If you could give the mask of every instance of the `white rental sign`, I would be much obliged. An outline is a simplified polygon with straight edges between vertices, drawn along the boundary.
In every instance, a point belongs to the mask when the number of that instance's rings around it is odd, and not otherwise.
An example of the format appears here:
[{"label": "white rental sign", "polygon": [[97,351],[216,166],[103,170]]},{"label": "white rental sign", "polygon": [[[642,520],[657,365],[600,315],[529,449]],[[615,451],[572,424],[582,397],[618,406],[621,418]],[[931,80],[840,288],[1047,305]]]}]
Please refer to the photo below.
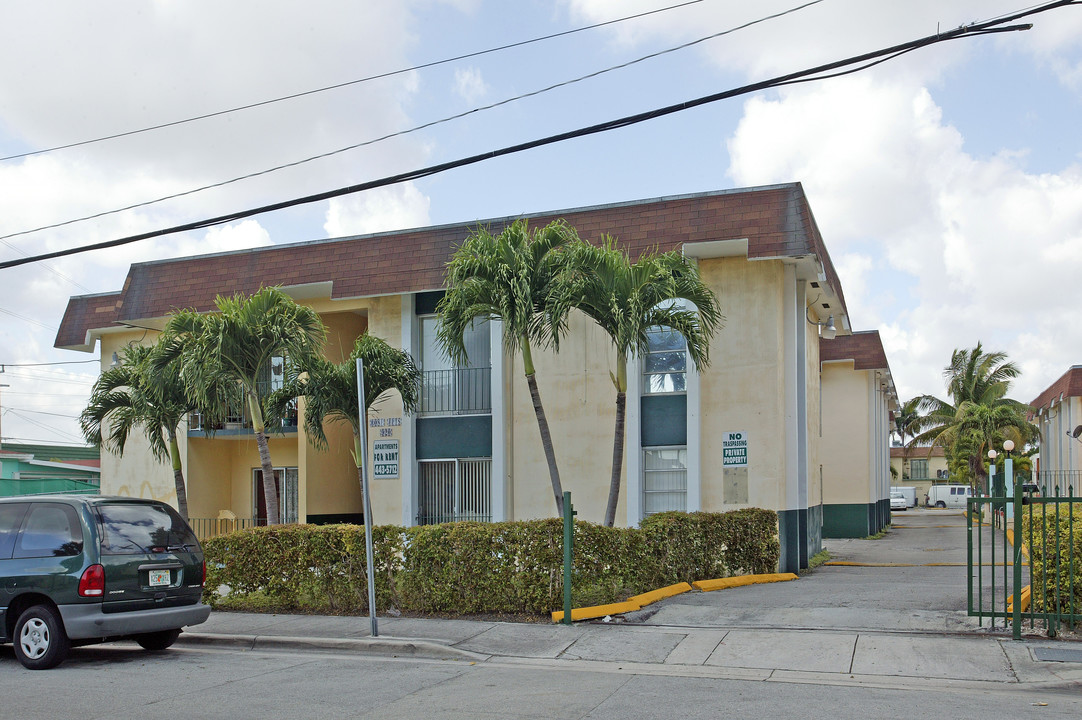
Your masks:
[{"label": "white rental sign", "polygon": [[748,463],[748,434],[745,432],[725,432],[722,437],[723,441],[723,467],[727,468],[732,467],[747,467]]},{"label": "white rental sign", "polygon": [[373,444],[373,477],[378,479],[385,478],[399,478],[399,442],[396,438],[392,440],[376,440]]}]

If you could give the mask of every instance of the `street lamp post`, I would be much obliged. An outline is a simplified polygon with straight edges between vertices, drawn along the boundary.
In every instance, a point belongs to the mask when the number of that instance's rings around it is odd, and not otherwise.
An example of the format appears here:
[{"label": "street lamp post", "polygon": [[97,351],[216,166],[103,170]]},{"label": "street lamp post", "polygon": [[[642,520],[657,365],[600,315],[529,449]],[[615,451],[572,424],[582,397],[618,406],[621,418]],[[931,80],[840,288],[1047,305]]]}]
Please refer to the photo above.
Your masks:
[{"label": "street lamp post", "polygon": [[1021,593],[1022,571],[1022,511],[1021,506],[1022,496],[1021,487],[1015,487],[1013,476],[1013,461],[1010,455],[1016,445],[1008,438],[1002,445],[1006,454],[1004,465],[1005,484],[1013,497],[1013,503],[1009,506],[1013,520],[1013,601],[1012,621],[1013,625],[1012,636],[1014,640],[1021,640]]}]

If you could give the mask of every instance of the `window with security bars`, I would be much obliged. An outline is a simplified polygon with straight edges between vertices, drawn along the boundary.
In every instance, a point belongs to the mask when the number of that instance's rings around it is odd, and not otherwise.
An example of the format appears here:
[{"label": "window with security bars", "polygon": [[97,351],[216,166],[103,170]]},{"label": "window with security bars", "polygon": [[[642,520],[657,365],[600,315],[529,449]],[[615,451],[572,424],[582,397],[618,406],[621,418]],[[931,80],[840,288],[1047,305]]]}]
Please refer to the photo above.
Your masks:
[{"label": "window with security bars", "polygon": [[686,392],[686,378],[687,358],[685,338],[679,333],[663,327],[653,327],[647,333],[648,349],[643,359],[643,393],[650,394]]},{"label": "window with security bars", "polygon": [[439,321],[437,316],[420,317],[420,356],[422,375],[420,413],[424,415],[441,414],[483,414],[491,412],[491,373],[489,319],[478,318],[463,332],[463,343],[466,349],[467,358],[464,365],[457,365],[450,360],[439,343],[437,336]]},{"label": "window with security bars", "polygon": [[417,522],[421,525],[460,521],[473,521],[488,522],[492,521],[492,501],[491,458],[471,459],[426,460],[419,462],[418,507]]},{"label": "window with security bars", "polygon": [[642,507],[645,516],[666,511],[686,511],[687,503],[687,447],[669,447],[667,448],[647,448],[643,450],[643,494]]},{"label": "window with security bars", "polygon": [[928,460],[914,460],[909,460],[909,477],[915,479],[924,479],[929,477]]}]

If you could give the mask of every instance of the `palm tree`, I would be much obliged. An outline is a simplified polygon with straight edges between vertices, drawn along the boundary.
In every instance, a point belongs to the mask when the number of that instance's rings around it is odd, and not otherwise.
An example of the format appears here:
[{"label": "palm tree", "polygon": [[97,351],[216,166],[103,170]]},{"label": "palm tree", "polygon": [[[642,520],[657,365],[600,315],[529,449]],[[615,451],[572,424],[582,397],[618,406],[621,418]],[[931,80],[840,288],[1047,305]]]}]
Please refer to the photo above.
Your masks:
[{"label": "palm tree", "polygon": [[[698,370],[709,363],[709,341],[723,320],[716,295],[702,282],[696,267],[678,252],[645,253],[632,263],[627,253],[619,248],[614,238],[604,237],[600,248],[583,242],[573,247],[562,303],[586,313],[609,336],[615,351],[615,370],[609,374],[616,390],[616,415],[610,486],[604,522],[609,528],[614,525],[621,481],[625,439],[627,366],[633,356],[644,356],[648,350],[649,331],[661,327],[679,335],[685,340],[688,353]],[[691,302],[696,309],[687,309],[679,300]]]},{"label": "palm tree", "polygon": [[354,443],[352,453],[363,493],[361,426],[356,376],[356,362],[359,357],[363,361],[365,392],[365,414],[391,390],[397,390],[401,397],[404,413],[414,412],[419,402],[420,372],[409,354],[366,332],[357,339],[348,361],[338,364],[332,363],[321,357],[315,357],[304,367],[293,365],[289,378],[282,388],[271,395],[268,402],[268,416],[275,418],[284,417],[293,401],[300,396],[305,398],[304,429],[314,445],[321,450],[329,446],[324,427],[325,423],[346,423],[351,427]]},{"label": "palm tree", "polygon": [[581,242],[573,228],[563,221],[556,221],[531,233],[525,220],[517,220],[495,237],[487,229],[478,228],[457,248],[447,267],[447,292],[436,309],[440,319],[437,337],[445,352],[456,364],[467,360],[463,335],[477,317],[502,319],[502,349],[508,353],[520,353],[540,433],[558,513],[562,513],[562,487],[550,431],[536,380],[533,353],[534,347],[558,349],[559,340],[566,329],[566,316],[554,311],[553,304],[561,271],[566,259],[560,249],[572,242]]},{"label": "palm tree", "polygon": [[1018,367],[1002,352],[985,352],[980,342],[971,350],[955,350],[944,373],[952,403],[927,395],[921,397],[920,408],[924,413],[915,423],[915,435],[909,443],[910,447],[921,444],[944,446],[949,462],[956,465],[964,458],[976,491],[984,487],[987,474],[984,462],[984,452],[1009,436],[1019,448],[1038,437],[1039,431],[1027,418],[1028,406],[1006,397],[1011,381],[1020,374]]},{"label": "palm tree", "polygon": [[188,516],[185,482],[176,431],[188,414],[197,410],[197,405],[186,395],[177,364],[171,363],[158,367],[151,362],[156,347],[133,345],[121,350],[118,364],[102,373],[93,386],[89,402],[80,416],[80,424],[86,441],[122,456],[129,436],[136,427],[141,427],[153,454],[159,461],[171,460],[179,512],[186,521]]},{"label": "palm tree", "polygon": [[[269,389],[258,381],[274,357],[288,357],[291,362],[302,367],[311,364],[325,337],[325,330],[318,313],[308,307],[299,305],[279,288],[266,287],[249,296],[216,297],[217,314],[201,314],[193,310],[181,310],[172,315],[165,328],[162,351],[154,362],[159,366],[176,361],[180,363],[180,376],[193,402],[219,416],[225,416],[227,405],[239,395],[247,407],[252,422],[261,463],[268,524],[277,524],[279,515],[277,492],[265,429],[263,401]],[[223,383],[231,383],[239,392],[222,392]]]},{"label": "palm tree", "polygon": [[922,396],[917,396],[903,403],[900,409],[893,414],[894,431],[898,436],[903,449],[902,478],[909,478],[907,465],[909,452],[909,448],[906,441],[916,433],[916,425],[921,416],[919,410],[922,400]]}]

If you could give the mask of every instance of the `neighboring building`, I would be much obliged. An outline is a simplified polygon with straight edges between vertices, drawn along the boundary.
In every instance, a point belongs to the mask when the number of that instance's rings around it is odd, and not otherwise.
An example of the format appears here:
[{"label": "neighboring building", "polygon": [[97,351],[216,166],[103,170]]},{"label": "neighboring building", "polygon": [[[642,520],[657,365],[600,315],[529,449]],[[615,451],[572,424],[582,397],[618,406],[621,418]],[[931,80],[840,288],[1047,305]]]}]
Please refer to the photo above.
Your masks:
[{"label": "neighboring building", "polygon": [[865,537],[878,532],[890,522],[890,478],[889,441],[891,429],[890,412],[899,408],[897,392],[878,331],[866,331],[819,341],[822,379],[821,452],[820,480],[823,490],[823,537]]},{"label": "neighboring building", "polygon": [[68,492],[98,494],[100,486],[100,456],[97,448],[78,446],[33,445],[6,443],[0,449],[0,497],[17,495]]},{"label": "neighboring building", "polygon": [[1082,364],[1072,367],[1030,403],[1033,410],[1032,420],[1040,429],[1040,444],[1038,469],[1040,473],[1040,482],[1050,485],[1071,485],[1077,493],[1082,477]]},{"label": "neighboring building", "polygon": [[910,486],[916,488],[917,503],[923,505],[930,486],[934,484],[944,484],[949,482],[947,462],[943,446],[924,446],[908,448],[893,445],[890,449],[891,466],[898,475],[892,478],[892,486]]},{"label": "neighboring building", "polygon": [[[704,281],[718,294],[727,320],[710,347],[712,366],[696,374],[681,348],[665,346],[665,335],[656,335],[648,363],[629,375],[627,440],[618,524],[636,525],[649,513],[670,509],[721,511],[754,506],[779,512],[783,570],[801,569],[821,546],[822,509],[819,326],[830,315],[843,335],[849,332],[848,314],[838,279],[799,183],[623,203],[528,216],[533,228],[562,217],[590,242],[610,233],[634,256],[648,249],[679,249],[697,261]],[[251,293],[271,282],[319,312],[328,328],[327,358],[340,362],[364,330],[412,353],[424,371],[421,411],[405,417],[397,394],[378,407],[369,423],[369,453],[377,442],[383,460],[372,483],[374,522],[414,524],[454,519],[517,520],[553,516],[554,500],[520,359],[502,353],[499,321],[477,323],[468,341],[469,363],[454,367],[436,350],[434,313],[453,248],[479,223],[473,222],[133,265],[120,292],[71,298],[54,345],[92,353],[99,342],[103,361],[129,342],[151,342],[171,311],[183,307],[212,312],[216,294]],[[598,522],[603,518],[610,468],[616,396],[608,376],[613,351],[607,337],[581,315],[574,315],[558,356],[535,351],[537,374],[564,483],[582,519]],[[318,453],[294,425],[271,437],[271,457],[280,472],[282,519],[312,522],[360,518],[361,506],[347,429],[330,427],[331,450]],[[260,516],[262,485],[254,440],[242,416],[210,438],[193,426],[181,442],[191,516],[211,518],[226,510],[242,518]],[[123,459],[103,456],[104,489],[174,500],[172,472],[139,450],[134,436]],[[480,221],[496,234],[515,218]],[[865,422],[881,423],[878,409],[869,404]],[[722,453],[726,437],[744,452]]]}]

